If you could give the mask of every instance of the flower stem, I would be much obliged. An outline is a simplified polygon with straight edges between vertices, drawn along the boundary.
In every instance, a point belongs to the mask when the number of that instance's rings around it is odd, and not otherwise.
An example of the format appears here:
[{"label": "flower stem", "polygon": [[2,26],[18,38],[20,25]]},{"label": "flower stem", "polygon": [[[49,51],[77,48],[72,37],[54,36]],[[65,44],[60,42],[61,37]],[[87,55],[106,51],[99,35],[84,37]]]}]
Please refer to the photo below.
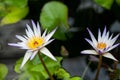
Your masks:
[{"label": "flower stem", "polygon": [[118,63],[117,61],[114,61],[114,71],[116,71]]},{"label": "flower stem", "polygon": [[38,54],[38,55],[41,62],[44,68],[48,75],[50,79],[50,80],[54,80],[54,79],[47,68],[44,62],[40,53],[39,51]]},{"label": "flower stem", "polygon": [[118,62],[116,61],[114,61],[114,67],[113,78],[114,80],[116,73],[115,75],[117,68]]},{"label": "flower stem", "polygon": [[91,61],[89,61],[86,68],[85,69],[81,77],[83,79],[88,69],[90,64],[91,64]]},{"label": "flower stem", "polygon": [[102,62],[102,55],[99,56],[99,61],[97,69],[97,72],[94,80],[98,80],[98,78],[101,66]]}]

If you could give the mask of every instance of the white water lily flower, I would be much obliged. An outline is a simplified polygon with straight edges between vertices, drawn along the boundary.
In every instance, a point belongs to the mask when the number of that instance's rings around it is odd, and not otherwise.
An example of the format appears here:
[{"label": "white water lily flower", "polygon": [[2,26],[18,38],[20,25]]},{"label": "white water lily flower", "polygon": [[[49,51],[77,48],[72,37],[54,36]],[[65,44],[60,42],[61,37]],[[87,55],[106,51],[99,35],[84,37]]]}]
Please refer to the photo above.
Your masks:
[{"label": "white water lily flower", "polygon": [[53,35],[55,33],[56,29],[55,29],[51,32],[46,35],[47,31],[46,29],[45,31],[41,36],[41,32],[40,27],[38,22],[36,26],[35,24],[32,20],[33,31],[27,23],[26,27],[27,27],[26,31],[26,35],[20,36],[21,35],[16,35],[16,36],[20,41],[21,39],[21,42],[13,43],[8,43],[8,45],[13,46],[19,47],[21,49],[27,49],[27,50],[23,59],[20,69],[24,66],[24,65],[29,59],[32,60],[38,52],[39,51],[45,55],[56,61],[56,59],[51,53],[45,46],[52,42],[54,39],[50,39]]},{"label": "white water lily flower", "polygon": [[110,37],[109,32],[109,30],[107,33],[106,28],[105,26],[103,33],[102,35],[100,30],[99,28],[98,35],[98,40],[96,40],[94,36],[90,30],[89,29],[88,27],[87,29],[92,40],[90,40],[86,38],[84,39],[95,49],[93,50],[84,50],[80,52],[83,54],[87,54],[102,55],[103,56],[114,60],[117,61],[116,57],[115,59],[114,57],[111,53],[107,52],[115,48],[120,45],[120,43],[116,44],[114,44],[117,39],[118,38],[120,34],[116,35],[113,39],[112,36],[113,38],[113,33]]}]

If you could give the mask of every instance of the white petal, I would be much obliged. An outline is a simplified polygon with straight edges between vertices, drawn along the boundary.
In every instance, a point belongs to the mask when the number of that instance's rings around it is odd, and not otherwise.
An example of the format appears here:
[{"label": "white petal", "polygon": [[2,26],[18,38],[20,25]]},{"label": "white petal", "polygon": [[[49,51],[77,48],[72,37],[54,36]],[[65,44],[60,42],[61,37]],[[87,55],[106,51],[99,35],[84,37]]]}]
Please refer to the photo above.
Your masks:
[{"label": "white petal", "polygon": [[26,52],[21,65],[20,68],[21,70],[22,68],[26,62],[27,62],[30,57],[31,57],[32,53],[31,51],[28,51]]},{"label": "white petal", "polygon": [[111,38],[111,45],[113,45],[119,36],[120,34],[116,35],[112,40]]},{"label": "white petal", "polygon": [[35,36],[38,36],[38,32],[37,34],[38,31],[36,26],[34,22],[32,20],[32,22],[34,33]]},{"label": "white petal", "polygon": [[84,50],[80,52],[83,54],[89,54],[98,55],[98,53],[94,50]]},{"label": "white petal", "polygon": [[103,43],[106,43],[108,41],[109,35],[109,31],[108,31],[104,39],[103,38]]},{"label": "white petal", "polygon": [[30,34],[34,36],[34,34],[32,30],[28,24],[26,24],[27,29],[29,33],[32,33]]},{"label": "white petal", "polygon": [[97,43],[97,42],[94,36],[90,30],[89,29],[88,27],[87,29],[88,31],[92,40],[93,44],[96,45]]},{"label": "white petal", "polygon": [[43,39],[44,38],[47,32],[47,28],[42,35]]},{"label": "white petal", "polygon": [[57,28],[55,28],[52,32],[47,35],[46,34],[45,40],[46,42],[52,37],[55,32]]},{"label": "white petal", "polygon": [[56,61],[58,61],[56,59],[52,54],[47,48],[44,47],[40,49],[40,53],[41,52],[45,55]]},{"label": "white petal", "polygon": [[21,47],[22,46],[17,43],[8,43],[8,45],[17,47]]},{"label": "white petal", "polygon": [[25,30],[26,32],[27,37],[31,38],[33,36],[27,29]]},{"label": "white petal", "polygon": [[23,35],[25,39],[29,40],[28,39],[30,38],[25,35]]},{"label": "white petal", "polygon": [[113,36],[113,33],[106,42],[107,46],[108,47],[113,45],[112,43],[111,45],[111,40]]},{"label": "white petal", "polygon": [[20,40],[24,42],[25,41],[27,41],[24,37],[17,35],[15,36]]},{"label": "white petal", "polygon": [[37,31],[38,29],[37,33],[40,35],[37,36],[41,36],[41,31],[40,26],[38,21],[37,23]]},{"label": "white petal", "polygon": [[98,33],[98,42],[101,42],[101,32],[99,28]]},{"label": "white petal", "polygon": [[104,39],[106,36],[106,27],[105,27],[102,35],[102,39]]},{"label": "white petal", "polygon": [[103,55],[103,56],[114,60],[117,61],[119,61],[110,53],[106,53],[104,54]]},{"label": "white petal", "polygon": [[51,43],[54,39],[52,39],[48,41],[44,44],[41,46],[43,47]]},{"label": "white petal", "polygon": [[113,36],[113,34],[111,34],[111,37],[110,35],[109,40],[111,40]]},{"label": "white petal", "polygon": [[30,58],[30,60],[32,60],[38,52],[37,50],[35,51],[34,51]]}]

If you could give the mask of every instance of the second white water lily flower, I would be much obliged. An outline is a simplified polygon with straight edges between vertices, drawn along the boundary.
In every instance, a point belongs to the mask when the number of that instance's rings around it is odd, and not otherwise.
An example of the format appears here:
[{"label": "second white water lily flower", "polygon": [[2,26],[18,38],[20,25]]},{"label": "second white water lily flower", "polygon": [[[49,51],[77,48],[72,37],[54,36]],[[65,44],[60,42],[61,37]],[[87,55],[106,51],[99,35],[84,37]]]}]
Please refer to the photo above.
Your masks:
[{"label": "second white water lily flower", "polygon": [[22,68],[24,65],[29,59],[32,60],[39,51],[52,59],[56,61],[56,59],[51,53],[45,46],[52,42],[54,39],[50,39],[53,35],[55,33],[56,29],[55,29],[51,32],[46,35],[47,31],[46,29],[45,31],[41,36],[41,32],[40,27],[38,22],[36,26],[35,24],[32,20],[33,31],[31,28],[27,23],[26,27],[27,27],[26,31],[26,35],[20,36],[21,35],[16,35],[16,36],[20,41],[21,39],[21,42],[13,43],[8,43],[8,45],[13,46],[19,47],[21,49],[27,49],[27,50],[23,59],[23,61],[20,68]]},{"label": "second white water lily flower", "polygon": [[109,30],[107,33],[106,28],[105,26],[103,33],[102,35],[100,30],[99,28],[98,35],[98,39],[97,41],[91,31],[87,28],[87,29],[92,40],[90,40],[86,38],[84,39],[95,49],[93,50],[84,50],[80,52],[83,54],[87,54],[102,55],[103,56],[114,60],[117,61],[116,57],[115,59],[114,56],[110,53],[109,52],[109,51],[115,48],[120,45],[120,43],[116,44],[114,44],[117,39],[118,38],[120,34],[117,35],[113,38],[112,39],[113,35],[110,36],[109,34]]}]

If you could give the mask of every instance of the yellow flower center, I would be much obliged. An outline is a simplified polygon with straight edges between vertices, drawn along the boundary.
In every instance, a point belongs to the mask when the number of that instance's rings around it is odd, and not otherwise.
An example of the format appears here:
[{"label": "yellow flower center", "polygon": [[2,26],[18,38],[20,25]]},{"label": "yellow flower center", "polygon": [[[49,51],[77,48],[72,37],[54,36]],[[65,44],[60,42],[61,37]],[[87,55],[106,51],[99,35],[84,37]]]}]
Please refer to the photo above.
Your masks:
[{"label": "yellow flower center", "polygon": [[105,43],[101,42],[97,44],[97,48],[99,49],[103,49],[106,48],[107,45]]},{"label": "yellow flower center", "polygon": [[27,46],[31,49],[36,49],[38,47],[43,45],[44,43],[44,39],[40,37],[35,37],[37,36],[30,38],[28,41]]}]

